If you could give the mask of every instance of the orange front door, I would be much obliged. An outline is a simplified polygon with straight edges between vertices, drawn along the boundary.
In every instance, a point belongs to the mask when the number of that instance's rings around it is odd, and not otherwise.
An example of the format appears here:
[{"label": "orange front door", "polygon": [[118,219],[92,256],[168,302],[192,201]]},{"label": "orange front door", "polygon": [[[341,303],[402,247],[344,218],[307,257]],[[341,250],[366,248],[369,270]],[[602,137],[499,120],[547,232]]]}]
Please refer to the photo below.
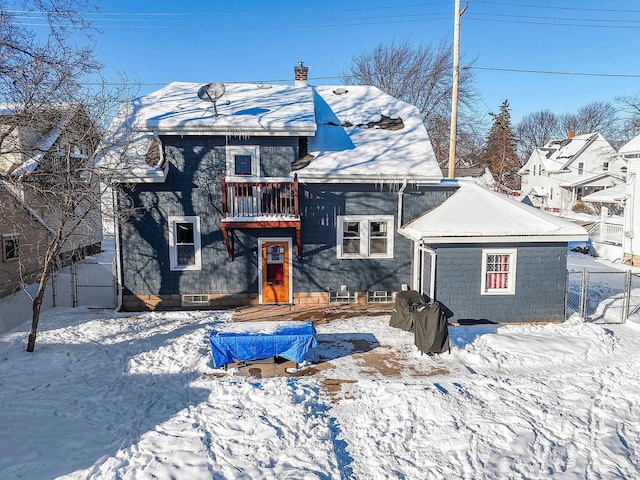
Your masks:
[{"label": "orange front door", "polygon": [[262,270],[262,281],[261,285],[262,303],[290,303],[290,276],[289,253],[289,242],[285,241],[263,241],[261,246]]}]

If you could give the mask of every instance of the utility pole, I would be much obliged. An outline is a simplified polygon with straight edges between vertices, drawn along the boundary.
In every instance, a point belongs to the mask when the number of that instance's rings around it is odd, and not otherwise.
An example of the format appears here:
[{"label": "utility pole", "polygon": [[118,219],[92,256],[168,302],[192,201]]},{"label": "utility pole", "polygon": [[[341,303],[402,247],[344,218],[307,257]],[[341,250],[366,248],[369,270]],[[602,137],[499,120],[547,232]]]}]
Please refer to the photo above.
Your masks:
[{"label": "utility pole", "polygon": [[458,95],[459,77],[459,64],[460,50],[459,46],[460,40],[460,20],[462,15],[468,6],[468,2],[463,11],[460,11],[460,0],[455,0],[454,31],[453,56],[453,68],[452,99],[451,121],[450,134],[449,158],[448,171],[448,178],[452,179],[455,178],[455,166],[456,148],[457,126]]}]

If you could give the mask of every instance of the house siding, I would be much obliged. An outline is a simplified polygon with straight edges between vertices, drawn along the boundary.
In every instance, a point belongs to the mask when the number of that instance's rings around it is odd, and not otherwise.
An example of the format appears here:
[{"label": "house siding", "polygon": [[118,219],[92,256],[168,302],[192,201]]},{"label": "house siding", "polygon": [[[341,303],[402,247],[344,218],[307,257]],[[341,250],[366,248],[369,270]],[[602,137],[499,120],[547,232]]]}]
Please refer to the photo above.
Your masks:
[{"label": "house siding", "polygon": [[[564,321],[566,277],[566,243],[499,243],[466,245],[431,245],[437,251],[436,270],[436,299],[450,310],[450,322],[478,321],[483,320],[502,323],[517,322],[551,322]],[[517,248],[516,286],[514,295],[481,295],[482,255],[482,248]]]},{"label": "house siding", "polygon": [[[169,168],[166,183],[137,185],[120,193],[120,202],[124,193],[139,210],[139,215],[134,222],[124,222],[121,227],[124,296],[200,294],[258,294],[258,258],[257,249],[259,237],[285,237],[295,239],[295,230],[290,228],[235,230],[235,260],[229,260],[220,227],[221,213],[221,193],[220,176],[225,170],[225,144],[260,145],[261,175],[277,177],[289,176],[291,162],[297,158],[298,138],[272,138],[225,141],[225,137],[189,137],[169,136],[162,139]],[[293,258],[293,291],[302,293],[327,292],[327,287],[336,288],[347,284],[352,291],[383,290],[398,291],[403,283],[411,284],[412,243],[394,232],[394,259],[338,259],[336,251],[336,215],[394,215],[394,227],[397,227],[398,185],[392,187],[367,184],[339,184],[317,185],[300,183],[300,201],[303,259]],[[171,271],[169,265],[168,216],[200,216],[202,269],[198,271]],[[410,185],[403,195],[405,221],[439,205],[454,192],[456,188],[435,186],[419,189]]]}]

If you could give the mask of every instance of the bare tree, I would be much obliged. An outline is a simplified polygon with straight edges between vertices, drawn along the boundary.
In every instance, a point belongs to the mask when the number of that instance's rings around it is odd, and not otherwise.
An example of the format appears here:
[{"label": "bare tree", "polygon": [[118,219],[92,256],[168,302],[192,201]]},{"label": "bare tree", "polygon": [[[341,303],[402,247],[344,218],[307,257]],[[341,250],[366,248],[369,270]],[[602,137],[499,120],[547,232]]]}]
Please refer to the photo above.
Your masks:
[{"label": "bare tree", "polygon": [[517,125],[515,131],[516,138],[519,157],[523,162],[527,160],[535,148],[543,146],[551,140],[560,137],[564,135],[560,126],[559,117],[549,110],[543,110],[525,115]]},{"label": "bare tree", "polygon": [[[346,83],[372,85],[393,96],[416,106],[419,110],[423,118],[437,157],[440,163],[444,164],[448,160],[449,132],[452,86],[452,47],[444,42],[436,46],[423,44],[413,45],[407,41],[396,43],[395,41],[388,44],[379,44],[371,51],[353,57],[348,71],[343,74],[342,80]],[[469,68],[462,67],[460,71],[459,101],[461,107],[459,125],[461,135],[470,131],[464,127],[470,125],[469,117],[475,114],[474,109],[477,96],[473,87],[473,76]],[[465,152],[461,148],[460,157],[466,158]]]},{"label": "bare tree", "polygon": [[560,125],[564,133],[573,132],[577,135],[592,133],[597,132],[601,134],[607,139],[611,141],[620,138],[618,122],[617,111],[613,105],[607,102],[597,101],[588,104],[578,109],[576,113],[565,114],[560,116]]},{"label": "bare tree", "polygon": [[615,99],[617,105],[619,106],[620,126],[621,141],[624,142],[628,141],[640,133],[640,92],[633,95],[621,96]]},{"label": "bare tree", "polygon": [[[47,226],[47,234],[41,238],[42,248],[38,249],[40,270],[37,280],[38,287],[33,299],[32,323],[27,346],[29,352],[34,351],[42,302],[49,278],[60,263],[62,253],[72,256],[84,255],[83,247],[100,241],[101,233],[100,207],[103,191],[109,181],[95,165],[92,158],[100,138],[100,126],[105,124],[115,105],[122,102],[125,85],[108,88],[100,78],[101,66],[94,58],[91,26],[81,12],[94,11],[92,4],[82,0],[28,0],[23,3],[24,11],[18,16],[9,7],[9,2],[0,0],[0,101],[4,103],[0,120],[0,178],[2,188]],[[24,267],[28,262],[22,260],[19,264],[22,285],[31,280]],[[35,34],[26,23],[33,23],[47,28],[48,35]],[[16,214],[13,229],[18,230],[25,219]],[[84,44],[79,44],[79,38],[84,38]]]}]

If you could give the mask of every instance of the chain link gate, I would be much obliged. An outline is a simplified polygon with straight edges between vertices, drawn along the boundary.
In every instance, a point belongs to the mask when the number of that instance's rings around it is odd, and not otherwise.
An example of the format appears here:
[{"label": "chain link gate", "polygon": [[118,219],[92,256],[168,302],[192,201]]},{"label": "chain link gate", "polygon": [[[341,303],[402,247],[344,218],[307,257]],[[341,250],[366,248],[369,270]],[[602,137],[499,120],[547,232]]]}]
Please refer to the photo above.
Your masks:
[{"label": "chain link gate", "polygon": [[630,271],[589,271],[585,269],[579,271],[567,271],[566,306],[566,319],[576,313],[589,322],[617,324],[624,323],[632,312],[640,317],[640,275],[634,274]]}]

